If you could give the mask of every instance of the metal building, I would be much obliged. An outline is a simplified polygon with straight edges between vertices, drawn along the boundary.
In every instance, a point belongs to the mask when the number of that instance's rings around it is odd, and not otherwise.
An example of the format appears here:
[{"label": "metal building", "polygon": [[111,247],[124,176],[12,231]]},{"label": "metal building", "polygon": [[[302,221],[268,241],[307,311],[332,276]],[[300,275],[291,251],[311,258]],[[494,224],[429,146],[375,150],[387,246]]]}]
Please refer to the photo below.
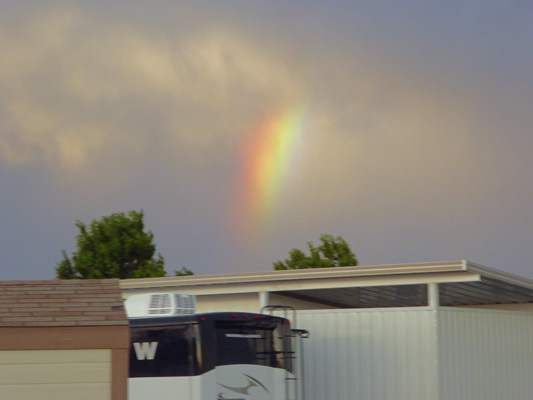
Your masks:
[{"label": "metal building", "polygon": [[160,278],[122,281],[121,286],[125,297],[135,293],[170,292],[196,294],[199,311],[256,311],[268,304],[289,305],[297,309],[297,326],[311,331],[311,337],[304,342],[304,376],[306,400],[336,399],[381,400],[530,400],[533,389],[533,281],[465,261],[268,272],[262,273]]}]

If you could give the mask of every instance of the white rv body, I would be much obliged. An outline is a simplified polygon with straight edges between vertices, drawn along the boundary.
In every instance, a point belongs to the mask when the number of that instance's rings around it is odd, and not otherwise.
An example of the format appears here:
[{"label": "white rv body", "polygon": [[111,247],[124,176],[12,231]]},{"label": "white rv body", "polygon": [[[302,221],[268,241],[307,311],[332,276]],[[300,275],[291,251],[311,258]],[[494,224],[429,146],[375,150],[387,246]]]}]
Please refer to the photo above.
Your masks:
[{"label": "white rv body", "polygon": [[[270,315],[243,313],[214,313],[177,315],[177,294],[143,294],[130,297],[126,302],[126,309],[130,318],[130,376],[128,380],[128,400],[143,400],[155,398],[159,400],[302,400],[300,384],[295,375],[297,357],[292,349],[296,339],[287,319]],[[186,309],[191,309],[189,297]]]},{"label": "white rv body", "polygon": [[129,378],[128,385],[129,400],[144,400],[152,398],[156,392],[158,400],[210,400],[214,399],[225,400],[235,399],[252,400],[282,400],[295,399],[294,386],[290,384],[290,394],[285,392],[286,377],[292,382],[294,376],[281,369],[252,365],[231,365],[218,367],[213,370],[199,376],[189,377],[171,377]]}]

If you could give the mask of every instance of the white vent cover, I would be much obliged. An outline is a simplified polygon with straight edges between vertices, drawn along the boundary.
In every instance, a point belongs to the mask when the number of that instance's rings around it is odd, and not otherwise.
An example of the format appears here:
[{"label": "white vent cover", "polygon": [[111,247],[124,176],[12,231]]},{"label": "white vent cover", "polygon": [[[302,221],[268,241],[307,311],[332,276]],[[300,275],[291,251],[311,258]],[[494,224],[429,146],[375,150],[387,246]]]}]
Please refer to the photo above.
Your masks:
[{"label": "white vent cover", "polygon": [[174,294],[174,299],[175,303],[174,314],[177,315],[181,315],[194,314],[196,311],[196,299],[194,295],[178,294]]},{"label": "white vent cover", "polygon": [[196,313],[196,300],[194,295],[169,293],[155,293],[151,294],[142,294],[134,295],[128,298],[125,303],[126,312],[129,318],[160,317],[178,315],[188,315]]},{"label": "white vent cover", "polygon": [[172,314],[171,301],[171,294],[154,294],[150,296],[150,301],[148,310],[148,314],[153,315],[167,315]]}]

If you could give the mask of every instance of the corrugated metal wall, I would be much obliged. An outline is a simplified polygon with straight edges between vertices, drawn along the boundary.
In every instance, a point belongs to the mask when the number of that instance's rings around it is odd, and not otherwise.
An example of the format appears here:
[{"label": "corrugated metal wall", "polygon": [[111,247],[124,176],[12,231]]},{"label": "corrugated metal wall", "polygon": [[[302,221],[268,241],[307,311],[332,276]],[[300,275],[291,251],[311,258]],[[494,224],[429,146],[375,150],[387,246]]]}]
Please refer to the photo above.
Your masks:
[{"label": "corrugated metal wall", "polygon": [[440,400],[531,400],[533,396],[533,316],[528,314],[499,311],[471,310],[452,308],[441,308],[439,312],[438,322],[439,364],[439,374]]},{"label": "corrugated metal wall", "polygon": [[303,311],[298,312],[298,327],[308,329],[311,333],[310,338],[304,340],[305,395],[308,400],[438,400],[437,376],[436,311],[427,309],[418,310],[402,309],[354,311],[355,310]]},{"label": "corrugated metal wall", "polygon": [[533,314],[504,311],[451,308],[441,308],[434,310],[428,308],[412,309],[403,308],[382,310],[319,310],[298,312],[298,327],[311,331],[311,337],[304,340],[304,367],[306,400],[532,400],[533,394]]}]

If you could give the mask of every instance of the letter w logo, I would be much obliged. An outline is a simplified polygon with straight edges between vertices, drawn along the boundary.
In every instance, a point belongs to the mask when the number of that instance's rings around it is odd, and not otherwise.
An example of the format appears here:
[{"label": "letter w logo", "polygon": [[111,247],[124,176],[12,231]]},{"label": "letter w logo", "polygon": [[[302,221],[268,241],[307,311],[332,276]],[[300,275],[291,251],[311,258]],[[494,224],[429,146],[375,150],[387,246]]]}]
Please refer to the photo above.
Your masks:
[{"label": "letter w logo", "polygon": [[135,341],[133,344],[135,350],[136,356],[138,360],[154,360],[158,344],[158,342],[144,342],[140,343]]}]

